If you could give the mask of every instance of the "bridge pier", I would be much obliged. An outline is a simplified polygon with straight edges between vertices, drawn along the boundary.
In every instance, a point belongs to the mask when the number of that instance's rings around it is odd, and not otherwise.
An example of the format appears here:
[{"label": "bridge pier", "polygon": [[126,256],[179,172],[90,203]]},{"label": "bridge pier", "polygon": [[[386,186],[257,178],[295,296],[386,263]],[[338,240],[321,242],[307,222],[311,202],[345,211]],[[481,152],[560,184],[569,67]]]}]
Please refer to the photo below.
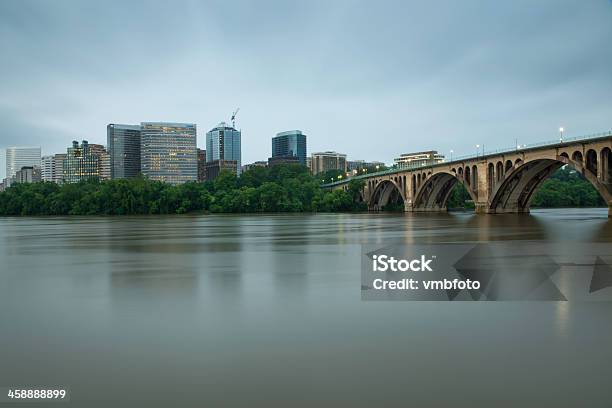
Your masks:
[{"label": "bridge pier", "polygon": [[485,214],[489,212],[488,210],[488,206],[486,202],[475,202],[475,213],[478,214]]}]

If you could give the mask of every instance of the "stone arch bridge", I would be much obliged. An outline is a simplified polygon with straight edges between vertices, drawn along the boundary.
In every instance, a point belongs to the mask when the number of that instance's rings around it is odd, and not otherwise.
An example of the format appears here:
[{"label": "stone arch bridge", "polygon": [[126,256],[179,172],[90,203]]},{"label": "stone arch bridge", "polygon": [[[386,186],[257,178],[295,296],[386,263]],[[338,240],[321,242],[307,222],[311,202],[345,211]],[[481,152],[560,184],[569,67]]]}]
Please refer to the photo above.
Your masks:
[{"label": "stone arch bridge", "polygon": [[[567,164],[585,176],[608,204],[609,214],[612,218],[612,131],[601,134],[527,146],[458,159],[448,162],[424,166],[390,170],[352,177],[366,182],[360,196],[372,211],[380,210],[391,202],[403,203],[405,211],[420,212],[431,212],[446,211],[448,198],[456,183],[463,184],[474,202],[477,213],[529,213],[530,201],[541,183],[561,167]],[[347,189],[351,178],[322,186],[331,189]]]}]

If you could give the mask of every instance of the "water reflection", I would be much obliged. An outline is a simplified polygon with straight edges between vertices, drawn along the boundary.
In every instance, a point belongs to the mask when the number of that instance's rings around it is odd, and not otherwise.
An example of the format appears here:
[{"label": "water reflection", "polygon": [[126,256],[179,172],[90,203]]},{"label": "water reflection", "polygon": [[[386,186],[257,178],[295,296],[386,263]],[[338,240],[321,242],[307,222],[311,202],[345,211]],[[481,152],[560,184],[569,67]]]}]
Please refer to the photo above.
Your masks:
[{"label": "water reflection", "polygon": [[[0,335],[0,384],[67,384],[74,390],[76,406],[112,406],[127,400],[133,406],[172,406],[180,395],[181,406],[314,406],[329,405],[358,407],[380,405],[380,394],[388,406],[423,406],[435,395],[437,406],[467,407],[484,400],[494,405],[521,406],[527,394],[533,406],[570,406],[586,400],[595,407],[610,402],[607,381],[612,375],[610,302],[360,302],[360,256],[362,244],[455,243],[509,241],[511,246],[550,244],[561,254],[578,242],[612,242],[612,226],[605,209],[536,211],[524,216],[490,216],[465,213],[437,214],[353,214],[143,217],[104,218],[100,217],[0,219],[0,320],[11,328]],[[576,266],[562,265],[569,274],[554,277],[559,288],[588,287],[588,280],[572,281]],[[583,270],[592,261],[585,253]],[[514,392],[504,392],[511,380]]]}]

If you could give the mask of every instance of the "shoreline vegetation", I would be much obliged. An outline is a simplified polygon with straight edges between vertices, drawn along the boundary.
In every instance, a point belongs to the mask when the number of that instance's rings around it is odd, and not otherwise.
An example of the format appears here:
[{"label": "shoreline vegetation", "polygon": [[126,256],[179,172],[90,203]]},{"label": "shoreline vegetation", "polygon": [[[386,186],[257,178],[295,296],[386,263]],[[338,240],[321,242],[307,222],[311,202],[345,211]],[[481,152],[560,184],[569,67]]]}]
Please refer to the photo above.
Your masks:
[{"label": "shoreline vegetation", "polygon": [[[239,177],[229,172],[222,172],[214,181],[185,183],[180,185],[171,185],[142,178],[98,181],[94,180],[71,184],[59,184],[48,182],[16,184],[0,194],[0,216],[71,215],[129,215],[207,213],[249,213],[342,212],[367,211],[367,205],[360,201],[360,192],[365,184],[363,180],[351,180],[347,191],[338,190],[328,191],[320,187],[321,179],[328,179],[335,176],[334,171],[324,175],[312,176],[306,167],[298,165],[279,165],[271,168],[255,167],[245,172]],[[606,205],[593,186],[578,173],[567,168],[562,168],[544,182],[533,198],[532,208],[575,207],[597,207]],[[448,208],[454,210],[470,210],[474,207],[463,185],[457,184],[448,200]],[[403,211],[403,203],[389,203],[385,211]]]}]

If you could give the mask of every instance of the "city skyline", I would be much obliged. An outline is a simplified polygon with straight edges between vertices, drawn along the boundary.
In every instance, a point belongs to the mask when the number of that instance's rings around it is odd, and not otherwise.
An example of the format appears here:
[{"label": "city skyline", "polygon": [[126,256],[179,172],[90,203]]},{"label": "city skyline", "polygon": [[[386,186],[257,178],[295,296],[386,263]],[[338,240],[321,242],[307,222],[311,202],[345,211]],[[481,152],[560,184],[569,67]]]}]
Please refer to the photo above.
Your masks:
[{"label": "city skyline", "polygon": [[[0,43],[4,55],[11,55],[0,68],[3,94],[0,98],[0,147],[41,144],[44,155],[61,153],[70,140],[84,140],[105,145],[107,123],[136,123],[147,120],[197,123],[204,130],[229,119],[234,108],[241,106],[235,126],[243,131],[242,162],[249,163],[269,157],[269,139],[282,130],[299,128],[309,135],[309,151],[337,150],[354,159],[377,160],[389,163],[400,153],[434,149],[447,156],[452,148],[457,156],[472,153],[466,146],[508,147],[515,143],[554,139],[562,125],[568,136],[610,130],[612,78],[609,74],[612,2],[579,3],[550,1],[488,5],[472,2],[446,2],[434,5],[388,2],[378,3],[286,4],[281,2],[216,4],[181,2],[177,5],[131,2],[118,8],[105,4],[53,3],[23,1],[0,3],[0,29],[10,41]],[[164,30],[158,30],[148,23],[156,15],[168,16]],[[0,151],[0,178],[5,177],[5,150]],[[160,57],[155,65],[137,63],[150,57]],[[200,134],[197,147],[204,148],[204,134]],[[291,30],[298,21],[303,30]]]}]

